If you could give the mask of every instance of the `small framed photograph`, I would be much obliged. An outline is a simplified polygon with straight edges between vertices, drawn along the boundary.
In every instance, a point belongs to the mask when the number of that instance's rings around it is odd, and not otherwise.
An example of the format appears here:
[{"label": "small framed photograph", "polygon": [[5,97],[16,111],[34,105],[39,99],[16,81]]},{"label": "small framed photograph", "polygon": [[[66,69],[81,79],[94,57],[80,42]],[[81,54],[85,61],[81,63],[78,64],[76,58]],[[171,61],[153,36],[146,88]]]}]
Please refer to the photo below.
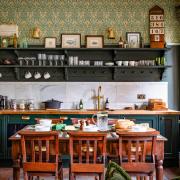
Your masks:
[{"label": "small framed photograph", "polygon": [[130,48],[140,48],[140,43],[141,33],[139,32],[126,32],[126,37],[128,44]]},{"label": "small framed photograph", "polygon": [[61,47],[64,48],[80,48],[81,46],[81,34],[61,34]]},{"label": "small framed photograph", "polygon": [[56,48],[56,37],[46,37],[45,40],[45,48]]},{"label": "small framed photograph", "polygon": [[102,35],[86,35],[85,38],[86,48],[103,48],[104,44],[104,36]]}]

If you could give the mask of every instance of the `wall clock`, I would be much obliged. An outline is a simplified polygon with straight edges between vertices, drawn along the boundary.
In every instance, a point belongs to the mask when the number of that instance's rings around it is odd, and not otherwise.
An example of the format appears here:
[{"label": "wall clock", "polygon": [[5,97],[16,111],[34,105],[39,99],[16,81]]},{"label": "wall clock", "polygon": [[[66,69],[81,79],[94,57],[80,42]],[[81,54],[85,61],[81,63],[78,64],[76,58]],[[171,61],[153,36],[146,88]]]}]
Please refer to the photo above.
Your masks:
[{"label": "wall clock", "polygon": [[149,10],[149,14],[150,30],[150,47],[153,48],[164,48],[165,41],[164,38],[164,28],[165,30],[164,21],[164,10],[158,6],[157,5],[155,6]]}]

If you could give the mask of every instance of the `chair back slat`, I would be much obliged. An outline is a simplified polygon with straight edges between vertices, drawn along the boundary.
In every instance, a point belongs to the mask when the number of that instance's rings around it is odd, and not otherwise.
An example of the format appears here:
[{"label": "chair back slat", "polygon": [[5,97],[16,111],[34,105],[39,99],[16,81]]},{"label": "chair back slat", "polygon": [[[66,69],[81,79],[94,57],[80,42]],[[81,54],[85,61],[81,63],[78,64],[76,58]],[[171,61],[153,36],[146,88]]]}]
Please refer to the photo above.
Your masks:
[{"label": "chair back slat", "polygon": [[145,162],[146,158],[146,154],[147,156],[146,151],[147,142],[146,139],[143,143],[142,141],[142,160],[140,161]]},{"label": "chair back slat", "polygon": [[86,163],[89,163],[89,155],[90,157],[89,153],[90,143],[89,145],[89,140],[87,140],[86,143],[87,150],[85,151],[87,151],[86,154]]},{"label": "chair back slat", "polygon": [[35,141],[31,140],[31,154],[32,162],[35,162],[35,149],[34,142]]},{"label": "chair back slat", "polygon": [[135,159],[135,162],[138,162],[139,158],[139,148],[140,148],[139,144],[139,140],[137,140],[136,145]]},{"label": "chair back slat", "polygon": [[49,162],[49,152],[50,154],[49,145],[49,140],[47,140],[46,143],[46,162]]},{"label": "chair back slat", "polygon": [[38,142],[38,152],[39,158],[39,162],[42,162],[42,141],[40,139]]},{"label": "chair back slat", "polygon": [[93,151],[94,155],[93,158],[93,162],[95,165],[97,158],[97,152],[96,154],[97,150],[97,140],[95,140],[94,143],[94,153]]},{"label": "chair back slat", "polygon": [[79,163],[82,163],[82,142],[83,141],[79,140],[79,149],[78,147],[79,151]]},{"label": "chair back slat", "polygon": [[[131,162],[132,162],[131,153],[131,151],[128,151],[128,161]],[[131,140],[128,140],[128,149],[131,149],[132,145],[132,144]]]}]

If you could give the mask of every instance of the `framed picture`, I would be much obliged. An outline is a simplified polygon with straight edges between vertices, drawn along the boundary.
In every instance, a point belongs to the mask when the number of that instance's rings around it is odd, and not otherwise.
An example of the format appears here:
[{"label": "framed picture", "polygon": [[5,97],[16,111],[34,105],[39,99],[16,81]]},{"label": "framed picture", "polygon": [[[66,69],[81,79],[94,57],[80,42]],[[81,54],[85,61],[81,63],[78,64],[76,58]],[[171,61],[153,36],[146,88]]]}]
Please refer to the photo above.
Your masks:
[{"label": "framed picture", "polygon": [[140,47],[140,43],[141,33],[139,32],[126,32],[126,37],[128,44],[130,48],[139,48]]},{"label": "framed picture", "polygon": [[56,48],[56,37],[46,37],[45,40],[45,48]]},{"label": "framed picture", "polygon": [[86,48],[103,48],[104,44],[104,36],[102,35],[86,35],[85,38]]},{"label": "framed picture", "polygon": [[61,34],[61,44],[62,48],[80,48],[81,46],[81,34]]}]

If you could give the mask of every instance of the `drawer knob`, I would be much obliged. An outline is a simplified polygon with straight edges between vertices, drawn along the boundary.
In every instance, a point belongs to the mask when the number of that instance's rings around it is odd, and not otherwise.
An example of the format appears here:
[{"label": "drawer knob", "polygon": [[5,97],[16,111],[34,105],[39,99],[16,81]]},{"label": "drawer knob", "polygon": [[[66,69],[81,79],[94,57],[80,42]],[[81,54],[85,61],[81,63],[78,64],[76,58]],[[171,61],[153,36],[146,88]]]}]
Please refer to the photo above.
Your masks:
[{"label": "drawer knob", "polygon": [[22,118],[20,119],[25,120],[30,120],[30,116],[22,116]]}]

